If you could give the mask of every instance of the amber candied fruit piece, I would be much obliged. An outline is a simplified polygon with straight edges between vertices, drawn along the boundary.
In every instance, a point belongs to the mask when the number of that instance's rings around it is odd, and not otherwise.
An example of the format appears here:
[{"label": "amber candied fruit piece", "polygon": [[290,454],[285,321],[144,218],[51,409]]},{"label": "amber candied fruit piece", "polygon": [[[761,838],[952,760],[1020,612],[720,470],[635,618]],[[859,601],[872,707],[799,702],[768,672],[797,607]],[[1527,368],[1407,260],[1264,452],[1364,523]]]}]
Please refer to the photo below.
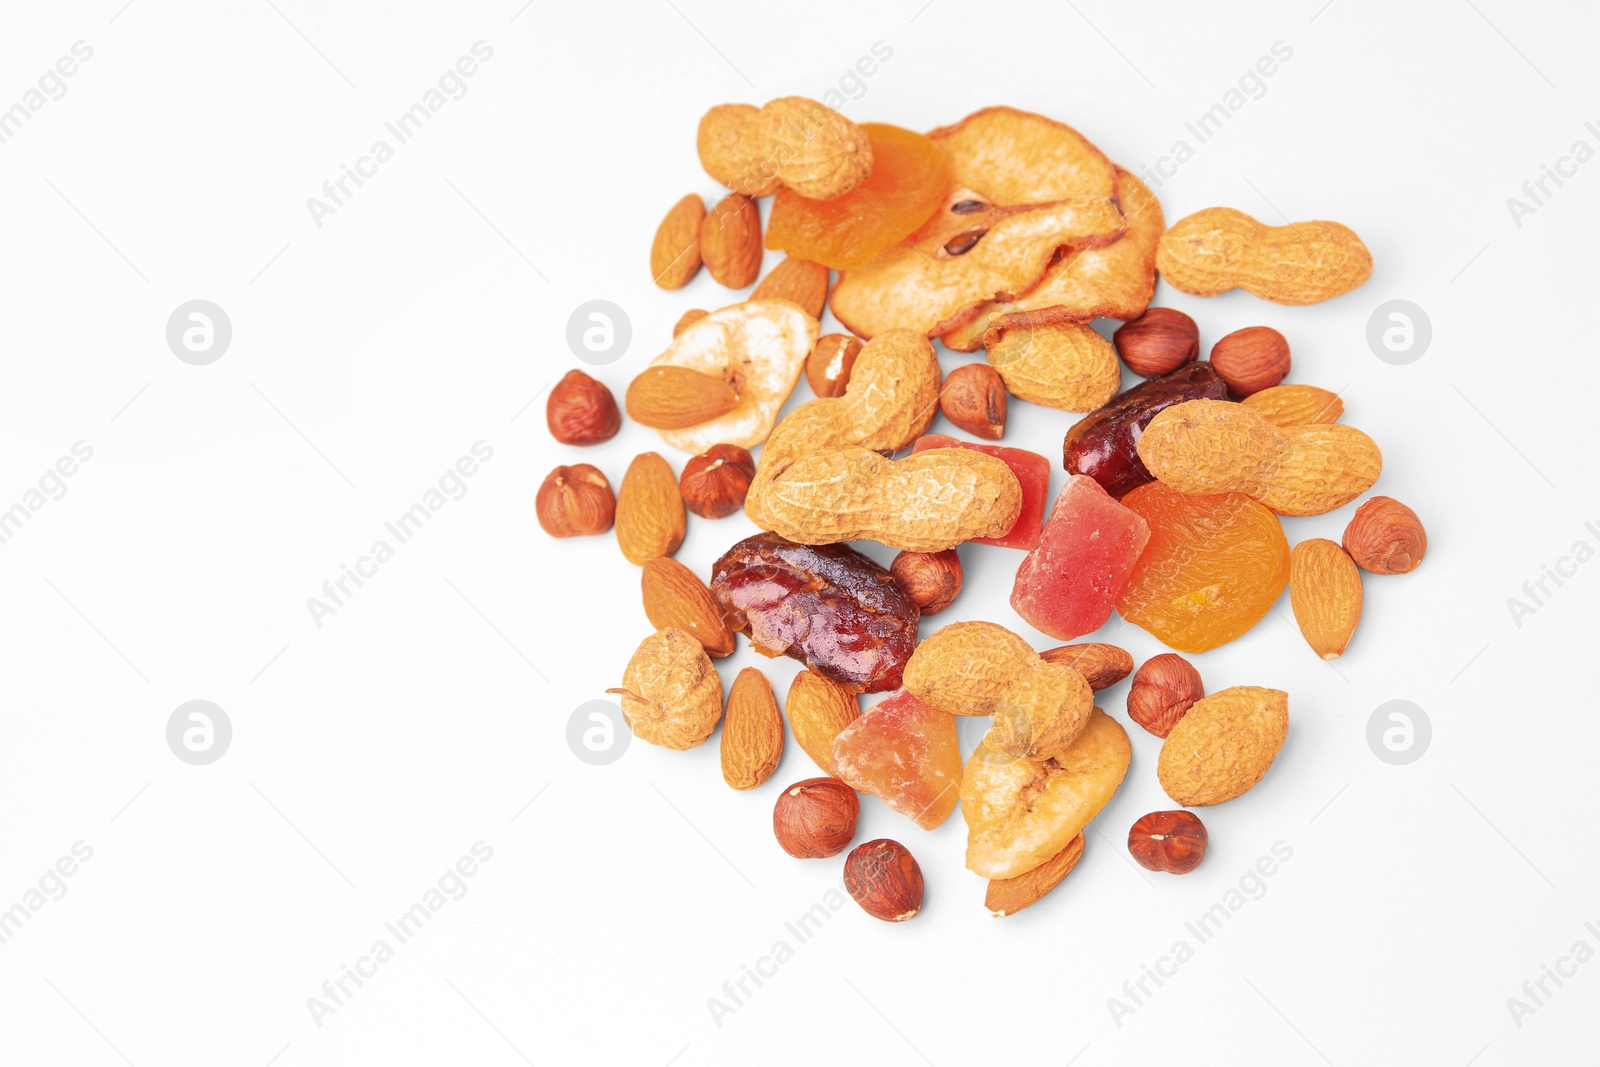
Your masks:
[{"label": "amber candied fruit piece", "polygon": [[1265,616],[1288,582],[1290,551],[1278,517],[1244,494],[1188,495],[1157,482],[1134,488],[1120,503],[1142,516],[1149,526],[1150,538],[1117,600],[1118,613],[1178,651],[1196,653],[1215,648],[1244,634]]},{"label": "amber candied fruit piece", "polygon": [[885,569],[860,552],[841,544],[814,546],[797,544],[768,531],[740,541],[714,563],[711,589],[732,627],[748,635],[755,650],[768,656],[788,655],[854,692],[879,692],[899,688],[904,667],[916,646],[919,608]]},{"label": "amber candied fruit piece", "polygon": [[932,141],[919,133],[891,125],[867,123],[862,126],[872,146],[873,167],[868,177],[848,193],[828,200],[809,200],[784,187],[775,196],[766,234],[766,248],[841,270],[866,263],[886,248],[917,230],[942,204],[951,182],[948,159]]},{"label": "amber candied fruit piece", "polygon": [[881,797],[890,809],[905,815],[924,829],[934,829],[952,812],[959,798],[962,764],[955,717],[925,704],[902,689],[860,715],[833,740],[833,756],[839,777],[858,791]]}]

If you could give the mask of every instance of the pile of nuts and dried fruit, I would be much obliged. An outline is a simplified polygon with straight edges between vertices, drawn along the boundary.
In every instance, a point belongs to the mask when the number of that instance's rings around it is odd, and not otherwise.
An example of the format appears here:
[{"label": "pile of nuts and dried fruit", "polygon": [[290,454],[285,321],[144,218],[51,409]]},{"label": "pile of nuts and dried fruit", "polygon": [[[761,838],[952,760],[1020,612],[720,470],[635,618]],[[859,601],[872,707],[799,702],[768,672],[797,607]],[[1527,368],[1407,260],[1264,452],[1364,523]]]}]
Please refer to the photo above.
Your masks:
[{"label": "pile of nuts and dried fruit", "polygon": [[[786,730],[825,774],[785,788],[772,811],[778,844],[796,858],[833,857],[853,842],[862,792],[930,830],[961,804],[968,831],[967,868],[988,880],[987,907],[1002,916],[1031,905],[1065,878],[1082,857],[1085,828],[1121,786],[1132,755],[1125,727],[1095,705],[1095,693],[1131,676],[1127,718],[1163,740],[1155,776],[1176,804],[1195,808],[1238,798],[1266,775],[1288,733],[1287,693],[1243,684],[1207,694],[1197,670],[1174,651],[1143,663],[1109,643],[1076,643],[1039,651],[1005,625],[965,620],[922,634],[920,620],[949,607],[962,591],[961,544],[1022,550],[1010,601],[1019,619],[1061,642],[1092,634],[1116,612],[1178,652],[1202,653],[1248,633],[1288,587],[1293,614],[1311,650],[1329,660],[1346,650],[1362,613],[1362,573],[1403,574],[1421,563],[1427,539],[1415,512],[1385,495],[1364,500],[1338,542],[1312,537],[1290,548],[1280,517],[1320,515],[1354,502],[1377,481],[1382,458],[1372,438],[1343,422],[1340,397],[1310,384],[1289,384],[1290,342],[1274,328],[1250,325],[1219,339],[1202,362],[1198,326],[1183,312],[1150,305],[1158,275],[1177,291],[1206,297],[1237,288],[1286,306],[1326,301],[1365,282],[1372,258],[1351,229],[1323,220],[1269,228],[1235,209],[1208,208],[1167,227],[1154,193],[1068,125],[1012,108],[989,108],[926,135],[883,124],[857,125],[814,100],[715,106],[701,121],[697,147],[706,172],[731,191],[710,210],[692,193],[666,213],[651,247],[651,274],[662,289],[681,288],[704,266],[719,284],[743,289],[759,277],[764,243],[756,198],[773,196],[764,245],[787,254],[742,303],[683,314],[666,349],[626,387],[625,412],[689,458],[679,474],[655,451],[634,458],[614,498],[606,475],[587,463],[556,468],[538,490],[538,521],[555,538],[614,531],[623,557],[642,568],[643,607],[652,626],[613,692],[639,739],[678,750],[703,744],[721,724],[721,769],[734,790],[760,787],[778,766]],[[868,913],[891,922],[912,918],[922,905],[922,872],[904,844],[880,839],[856,847],[845,861],[846,887]],[[547,422],[558,442],[587,446],[614,436],[622,416],[607,386],[574,369],[550,393]],[[1128,850],[1146,868],[1183,874],[1201,863],[1208,835],[1195,813],[1179,810],[1148,813],[1129,829]],[[1001,442],[1012,399],[1082,415],[1062,431],[1066,484],[1048,508],[1050,459]],[[730,546],[705,578],[671,558],[685,537],[686,511],[713,520],[741,509],[763,531]],[[760,653],[803,662],[781,706],[762,671],[744,668],[726,694],[714,661],[734,652],[738,632]],[[990,716],[992,726],[963,766],[956,717]],[[942,377],[932,340],[985,357]],[[846,543],[868,539],[901,551],[887,569]],[[927,433],[937,412],[980,442]],[[803,373],[815,398],[778,418]],[[852,333],[818,336],[825,307]],[[1092,324],[1097,317],[1122,321],[1108,341]],[[1122,367],[1147,380],[1121,391]],[[863,713],[860,694],[890,693]]]}]

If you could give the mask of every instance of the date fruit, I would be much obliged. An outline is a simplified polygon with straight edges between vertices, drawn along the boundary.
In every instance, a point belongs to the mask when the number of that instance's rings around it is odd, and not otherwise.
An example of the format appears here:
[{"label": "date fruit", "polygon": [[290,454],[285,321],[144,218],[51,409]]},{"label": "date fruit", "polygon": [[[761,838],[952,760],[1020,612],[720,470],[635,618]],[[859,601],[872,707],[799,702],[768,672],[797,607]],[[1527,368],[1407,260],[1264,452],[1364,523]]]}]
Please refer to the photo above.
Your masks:
[{"label": "date fruit", "polygon": [[920,609],[886,570],[866,556],[842,544],[812,546],[797,544],[768,531],[740,541],[714,563],[711,589],[732,627],[749,636],[756,651],[771,657],[787,655],[853,692],[879,692],[899,688],[904,667],[916,646]]},{"label": "date fruit", "polygon": [[1196,362],[1130,388],[1099,409],[1085,416],[1068,431],[1064,443],[1064,467],[1069,474],[1086,474],[1095,479],[1116,499],[1137,487],[1154,480],[1137,453],[1137,444],[1147,424],[1163,409],[1192,399],[1227,399],[1227,385],[1208,362]]}]

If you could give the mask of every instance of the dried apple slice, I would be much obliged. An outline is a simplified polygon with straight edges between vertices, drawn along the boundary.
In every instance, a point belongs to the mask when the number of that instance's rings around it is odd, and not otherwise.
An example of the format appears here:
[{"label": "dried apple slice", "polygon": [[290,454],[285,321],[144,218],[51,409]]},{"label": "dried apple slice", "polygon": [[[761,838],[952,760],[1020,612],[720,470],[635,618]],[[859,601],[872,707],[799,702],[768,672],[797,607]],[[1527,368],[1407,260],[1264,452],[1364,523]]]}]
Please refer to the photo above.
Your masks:
[{"label": "dried apple slice", "polygon": [[1107,247],[1063,248],[1037,285],[1015,301],[986,303],[970,320],[939,338],[947,347],[960,351],[973,351],[998,339],[999,331],[1011,327],[1031,327],[1103,317],[1125,320],[1137,317],[1145,311],[1154,292],[1156,250],[1165,225],[1160,203],[1142,180],[1118,168],[1118,199],[1128,223],[1127,233]]},{"label": "dried apple slice", "polygon": [[1131,760],[1131,750],[1125,730],[1097,707],[1083,731],[1063,753],[1050,760],[1013,759],[991,745],[987,735],[965,767],[961,790],[962,809],[969,827],[967,867],[990,880],[1011,878],[1038,867],[1059,853],[1098,814],[1120,786]]},{"label": "dried apple slice", "polygon": [[954,329],[990,300],[1013,298],[1036,285],[1062,245],[1085,247],[1109,244],[1123,234],[1126,223],[1113,197],[1081,197],[1040,204],[1011,206],[989,204],[972,188],[957,188],[943,209],[907,240],[888,249],[863,266],[842,273],[829,302],[837,318],[856,334],[867,338],[894,327],[908,327],[931,337]]},{"label": "dried apple slice", "polygon": [[971,188],[986,202],[1002,206],[1025,205],[1078,198],[1112,198],[1116,192],[1115,166],[1094,144],[1072,127],[1037,114],[1007,107],[993,107],[979,110],[956,123],[930,132],[928,136],[948,154],[956,183]]},{"label": "dried apple slice", "polygon": [[782,299],[745,301],[706,315],[685,328],[650,366],[681,366],[725,380],[734,387],[738,397],[735,407],[725,414],[691,427],[658,431],[669,446],[699,455],[713,444],[732,444],[749,449],[767,440],[780,410],[797,383],[806,359],[818,339],[819,323],[796,304]]}]

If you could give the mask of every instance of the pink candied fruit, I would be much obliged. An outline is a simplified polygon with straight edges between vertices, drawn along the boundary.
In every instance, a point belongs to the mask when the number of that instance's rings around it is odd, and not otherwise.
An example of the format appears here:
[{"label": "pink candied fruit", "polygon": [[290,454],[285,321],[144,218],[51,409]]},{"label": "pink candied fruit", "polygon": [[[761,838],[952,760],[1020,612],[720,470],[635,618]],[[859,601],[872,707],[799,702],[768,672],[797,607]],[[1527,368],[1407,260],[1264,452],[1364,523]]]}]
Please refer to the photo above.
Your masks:
[{"label": "pink candied fruit", "polygon": [[1039,542],[1019,566],[1011,599],[1012,606],[1025,621],[1056,640],[1070,640],[1098,629],[1110,616],[1114,603],[1151,535],[1145,518],[1113,499],[1095,479],[1086,475],[1073,475],[1059,494]]},{"label": "pink candied fruit", "polygon": [[981,452],[999,458],[1011,468],[1022,487],[1023,501],[1019,518],[1007,534],[998,538],[981,537],[973,538],[972,543],[987,544],[1031,550],[1038,545],[1044,518],[1051,464],[1044,456],[1026,450],[964,441],[948,435],[932,434],[919,437],[912,448],[915,453],[931,448],[960,447]]},{"label": "pink candied fruit", "polygon": [[953,810],[958,799],[963,768],[954,716],[924,704],[902,688],[862,714],[836,736],[832,749],[838,777],[857,791],[880,797],[890,809],[910,817],[920,828],[931,830],[941,824]]}]

